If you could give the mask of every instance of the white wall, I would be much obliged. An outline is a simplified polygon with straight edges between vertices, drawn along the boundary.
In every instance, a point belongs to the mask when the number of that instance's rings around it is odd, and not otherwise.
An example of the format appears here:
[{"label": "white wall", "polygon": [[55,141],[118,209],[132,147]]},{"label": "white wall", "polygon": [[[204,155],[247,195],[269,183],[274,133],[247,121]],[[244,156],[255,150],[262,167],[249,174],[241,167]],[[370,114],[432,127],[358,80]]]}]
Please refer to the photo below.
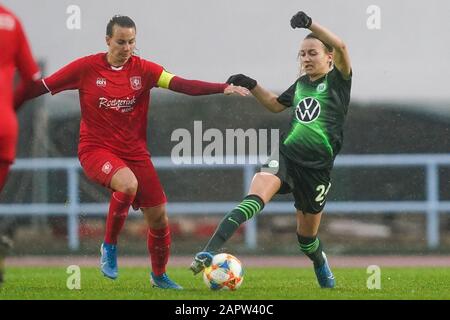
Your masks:
[{"label": "white wall", "polygon": [[[300,41],[306,34],[305,30],[292,30],[289,25],[290,17],[299,10],[304,10],[315,20],[328,27],[343,38],[349,47],[354,70],[353,99],[365,102],[376,100],[392,100],[400,102],[450,102],[447,77],[450,72],[450,43],[449,39],[450,23],[450,1],[440,0],[419,1],[415,0],[319,0],[311,1],[279,0],[228,0],[224,1],[204,0],[129,0],[2,0],[3,4],[13,10],[21,18],[30,39],[35,56],[47,62],[47,74],[55,71],[63,65],[80,56],[106,50],[104,39],[106,25],[110,17],[117,13],[128,15],[135,20],[138,30],[138,45],[141,56],[161,64],[170,71],[183,77],[214,81],[225,81],[230,74],[241,72],[254,77],[264,86],[278,92],[284,90],[294,81],[297,74],[296,56]],[[81,8],[81,30],[70,30],[66,28],[67,7],[73,4]],[[366,11],[369,5],[378,5],[381,9],[381,30],[369,30],[365,24],[369,16]]]}]

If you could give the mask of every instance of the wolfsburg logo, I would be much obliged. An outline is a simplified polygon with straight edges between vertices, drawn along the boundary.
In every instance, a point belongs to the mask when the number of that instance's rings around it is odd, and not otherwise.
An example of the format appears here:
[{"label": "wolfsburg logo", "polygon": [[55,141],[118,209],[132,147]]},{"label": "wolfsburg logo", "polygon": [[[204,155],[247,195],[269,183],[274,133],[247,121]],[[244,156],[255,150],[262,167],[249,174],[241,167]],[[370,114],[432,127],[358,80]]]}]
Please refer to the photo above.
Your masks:
[{"label": "wolfsburg logo", "polygon": [[327,88],[327,87],[326,83],[320,83],[316,88],[317,92],[321,93],[325,91]]},{"label": "wolfsburg logo", "polygon": [[307,97],[300,101],[296,108],[295,113],[297,120],[303,123],[307,123],[311,122],[315,120],[319,117],[320,113],[320,109],[321,107],[319,101],[311,97]]}]

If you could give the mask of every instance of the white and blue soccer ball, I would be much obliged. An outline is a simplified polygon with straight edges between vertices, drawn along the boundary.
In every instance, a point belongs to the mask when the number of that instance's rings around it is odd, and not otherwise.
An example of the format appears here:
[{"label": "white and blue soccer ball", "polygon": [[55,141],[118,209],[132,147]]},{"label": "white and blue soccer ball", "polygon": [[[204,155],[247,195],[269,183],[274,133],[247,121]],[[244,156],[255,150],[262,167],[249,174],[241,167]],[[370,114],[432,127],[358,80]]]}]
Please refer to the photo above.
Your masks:
[{"label": "white and blue soccer ball", "polygon": [[238,289],[241,285],[243,281],[243,277],[244,271],[241,262],[237,258],[230,254],[225,253],[221,253],[214,256],[212,262],[210,266],[204,269],[203,274],[203,279],[205,283],[210,289],[215,290],[219,290],[223,289],[228,290],[234,290]]}]

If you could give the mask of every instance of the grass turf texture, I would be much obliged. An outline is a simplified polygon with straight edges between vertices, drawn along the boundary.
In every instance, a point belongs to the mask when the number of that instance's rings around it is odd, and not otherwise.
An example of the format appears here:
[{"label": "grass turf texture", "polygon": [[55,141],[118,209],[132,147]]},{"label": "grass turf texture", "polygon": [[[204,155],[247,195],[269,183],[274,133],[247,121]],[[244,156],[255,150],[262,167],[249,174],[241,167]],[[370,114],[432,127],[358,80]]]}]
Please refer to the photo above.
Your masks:
[{"label": "grass turf texture", "polygon": [[187,268],[169,268],[168,275],[185,288],[181,291],[155,289],[150,285],[148,268],[120,268],[119,279],[112,281],[102,276],[98,268],[88,267],[81,267],[81,290],[69,290],[66,285],[69,275],[63,267],[11,267],[7,269],[5,284],[0,288],[0,300],[13,299],[94,299],[111,300],[116,299],[161,300],[227,300],[276,300],[359,299],[450,299],[450,268],[381,268],[381,289],[368,290],[366,283],[369,276],[365,268],[333,268],[338,286],[332,290],[319,288],[314,275],[312,268],[245,268],[244,281],[238,291],[212,291],[204,285],[201,274],[194,277]]}]

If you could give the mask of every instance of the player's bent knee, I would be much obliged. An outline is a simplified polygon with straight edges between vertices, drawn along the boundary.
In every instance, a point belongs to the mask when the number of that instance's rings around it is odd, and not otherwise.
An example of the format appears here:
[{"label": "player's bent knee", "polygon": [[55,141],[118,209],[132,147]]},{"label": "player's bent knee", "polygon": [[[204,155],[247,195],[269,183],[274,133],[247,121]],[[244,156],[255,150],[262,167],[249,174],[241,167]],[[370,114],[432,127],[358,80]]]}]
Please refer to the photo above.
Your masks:
[{"label": "player's bent knee", "polygon": [[271,173],[265,172],[259,172],[254,175],[253,181],[257,183],[268,184],[278,184],[280,183],[280,179],[278,177]]},{"label": "player's bent knee", "polygon": [[249,194],[254,194],[258,196],[263,199],[264,203],[267,203],[279,189],[281,186],[281,180],[276,176],[272,174],[264,172],[260,172],[255,174],[250,187]]},{"label": "player's bent knee", "polygon": [[130,195],[135,195],[137,192],[137,183],[134,187],[134,185],[130,185],[125,187],[124,191],[121,191],[124,193]]},{"label": "player's bent knee", "polygon": [[133,173],[129,168],[122,168],[114,175],[111,181],[111,188],[117,191],[131,195],[136,194],[138,187],[138,183],[137,179]]},{"label": "player's bent knee", "polygon": [[126,193],[132,194],[136,194],[137,192],[138,186],[138,182],[136,178],[134,176],[134,179],[133,179],[127,184],[126,189]]},{"label": "player's bent knee", "polygon": [[128,181],[122,181],[118,182],[113,185],[112,186],[113,189],[120,192],[130,195],[136,194],[138,186],[138,183],[136,179]]},{"label": "player's bent knee", "polygon": [[165,204],[160,206],[149,208],[142,208],[142,211],[150,227],[157,229],[162,228],[168,225],[168,218]]}]

